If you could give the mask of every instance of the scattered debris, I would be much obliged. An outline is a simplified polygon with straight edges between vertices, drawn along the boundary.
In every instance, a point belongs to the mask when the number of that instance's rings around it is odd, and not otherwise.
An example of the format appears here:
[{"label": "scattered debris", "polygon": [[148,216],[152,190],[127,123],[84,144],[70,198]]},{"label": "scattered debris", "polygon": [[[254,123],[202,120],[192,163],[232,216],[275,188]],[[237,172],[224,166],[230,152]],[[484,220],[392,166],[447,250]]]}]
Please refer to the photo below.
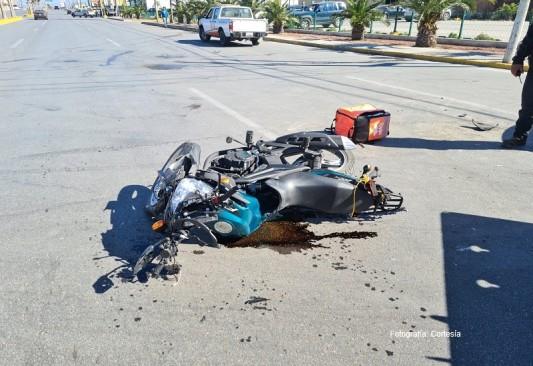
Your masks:
[{"label": "scattered debris", "polygon": [[471,121],[474,125],[478,131],[488,131],[493,129],[499,125],[499,123],[486,123],[475,121],[473,118]]},{"label": "scattered debris", "polygon": [[250,299],[245,301],[245,304],[249,304],[247,305],[254,304],[260,302],[265,302],[270,300],[270,299],[262,297],[251,296]]}]

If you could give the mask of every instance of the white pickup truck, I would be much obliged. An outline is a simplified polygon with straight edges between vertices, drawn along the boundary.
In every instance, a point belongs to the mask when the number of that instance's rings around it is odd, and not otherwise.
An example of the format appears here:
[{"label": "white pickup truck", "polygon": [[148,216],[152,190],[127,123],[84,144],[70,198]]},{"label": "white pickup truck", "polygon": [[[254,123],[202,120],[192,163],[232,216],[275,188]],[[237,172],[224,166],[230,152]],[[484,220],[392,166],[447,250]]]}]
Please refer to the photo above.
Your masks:
[{"label": "white pickup truck", "polygon": [[229,5],[227,6],[220,6],[212,7],[205,16],[202,17],[199,22],[199,35],[201,40],[205,42],[209,41],[211,37],[218,37],[220,44],[224,46],[233,40],[250,40],[253,45],[258,45],[260,41],[267,33],[267,21],[263,19],[255,19],[251,9],[248,7]]}]

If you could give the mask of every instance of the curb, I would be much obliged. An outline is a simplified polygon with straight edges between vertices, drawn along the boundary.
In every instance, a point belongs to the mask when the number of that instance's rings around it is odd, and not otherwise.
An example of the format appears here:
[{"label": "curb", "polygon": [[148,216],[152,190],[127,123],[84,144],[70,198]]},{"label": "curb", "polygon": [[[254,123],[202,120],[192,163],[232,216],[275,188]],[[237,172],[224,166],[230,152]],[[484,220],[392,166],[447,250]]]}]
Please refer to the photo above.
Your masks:
[{"label": "curb", "polygon": [[5,19],[1,19],[0,21],[0,25],[5,25],[21,21],[25,18],[21,16],[15,16],[17,17],[13,17]]},{"label": "curb", "polygon": [[[401,52],[376,50],[360,48],[352,48],[344,46],[321,44],[311,42],[276,38],[265,37],[265,41],[284,43],[303,46],[319,48],[332,50],[372,55],[376,55],[400,58],[413,59],[427,61],[455,64],[502,69],[510,70],[512,64],[506,64],[501,62],[491,61],[484,61],[464,59],[442,56],[423,55]],[[528,68],[526,65],[526,72]]]},{"label": "curb", "polygon": [[[359,48],[352,48],[344,46],[321,44],[311,42],[294,40],[277,38],[273,38],[268,36],[263,39],[266,41],[304,46],[331,50],[348,52],[371,55],[375,55],[409,59],[413,59],[425,61],[446,63],[462,65],[483,67],[510,70],[512,64],[506,64],[501,62],[491,61],[484,61],[463,59],[443,56],[436,56],[415,54],[402,52],[387,51]],[[190,25],[179,25],[169,24],[167,28],[196,32],[197,28]],[[163,25],[155,22],[142,22],[141,24],[153,26],[158,26],[163,27]],[[528,67],[526,64],[524,68],[527,73]]]}]

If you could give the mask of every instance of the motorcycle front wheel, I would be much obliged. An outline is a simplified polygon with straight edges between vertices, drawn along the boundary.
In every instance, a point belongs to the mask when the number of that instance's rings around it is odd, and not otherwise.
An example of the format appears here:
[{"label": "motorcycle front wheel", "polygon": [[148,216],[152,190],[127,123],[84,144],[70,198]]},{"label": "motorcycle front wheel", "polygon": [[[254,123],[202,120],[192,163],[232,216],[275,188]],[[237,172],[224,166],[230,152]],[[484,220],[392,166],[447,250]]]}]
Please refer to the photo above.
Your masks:
[{"label": "motorcycle front wheel", "polygon": [[161,250],[167,245],[170,240],[169,238],[164,238],[157,242],[147,247],[143,252],[137,261],[133,269],[133,275],[137,275],[156,259],[161,254]]}]

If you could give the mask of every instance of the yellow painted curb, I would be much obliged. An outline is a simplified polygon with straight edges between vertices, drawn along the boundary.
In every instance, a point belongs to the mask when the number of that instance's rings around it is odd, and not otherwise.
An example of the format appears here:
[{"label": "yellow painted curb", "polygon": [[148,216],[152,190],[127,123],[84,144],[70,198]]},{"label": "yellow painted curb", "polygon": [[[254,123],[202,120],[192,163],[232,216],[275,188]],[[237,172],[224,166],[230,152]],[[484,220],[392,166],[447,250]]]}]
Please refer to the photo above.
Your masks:
[{"label": "yellow painted curb", "polygon": [[[484,61],[441,56],[425,55],[393,51],[387,51],[362,48],[352,48],[336,45],[322,44],[304,41],[266,37],[264,39],[268,41],[274,42],[291,44],[332,50],[350,52],[364,54],[377,55],[402,58],[422,60],[427,61],[447,63],[474,66],[496,68],[509,70],[512,65],[494,61]],[[524,70],[528,71],[528,66],[526,65]]]},{"label": "yellow painted curb", "polygon": [[24,18],[20,16],[16,16],[18,17],[13,17],[5,19],[0,19],[0,25],[5,25],[20,21],[22,21]]}]

